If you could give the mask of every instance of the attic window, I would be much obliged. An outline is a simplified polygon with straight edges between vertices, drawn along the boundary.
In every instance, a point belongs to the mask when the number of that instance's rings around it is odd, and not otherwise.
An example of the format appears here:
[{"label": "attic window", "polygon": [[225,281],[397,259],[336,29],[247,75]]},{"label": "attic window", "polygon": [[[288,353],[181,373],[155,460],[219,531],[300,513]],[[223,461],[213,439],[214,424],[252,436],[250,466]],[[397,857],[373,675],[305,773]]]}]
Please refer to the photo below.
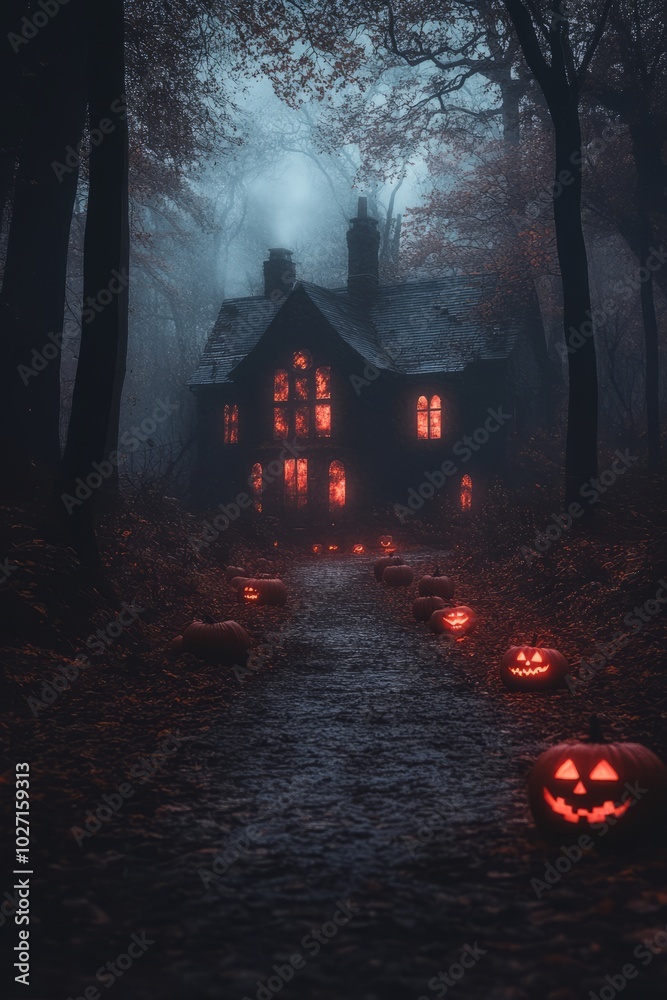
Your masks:
[{"label": "attic window", "polygon": [[419,440],[436,439],[440,439],[442,435],[442,406],[440,396],[434,395],[429,399],[423,395],[417,399],[417,436]]},{"label": "attic window", "polygon": [[293,368],[303,371],[307,371],[312,365],[312,357],[307,350],[301,350],[295,352],[293,355],[292,362]]}]

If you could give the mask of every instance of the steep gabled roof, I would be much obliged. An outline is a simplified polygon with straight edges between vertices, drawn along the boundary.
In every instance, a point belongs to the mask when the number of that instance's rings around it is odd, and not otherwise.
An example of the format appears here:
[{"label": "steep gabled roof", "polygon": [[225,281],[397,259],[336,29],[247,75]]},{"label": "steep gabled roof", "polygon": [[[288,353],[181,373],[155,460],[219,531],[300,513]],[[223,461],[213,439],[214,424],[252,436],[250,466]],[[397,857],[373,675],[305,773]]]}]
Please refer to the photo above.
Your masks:
[{"label": "steep gabled roof", "polygon": [[476,360],[495,360],[507,357],[515,343],[517,330],[483,325],[478,310],[484,294],[491,294],[496,284],[496,278],[484,275],[454,275],[439,278],[380,287],[377,302],[372,314],[378,338],[383,348],[393,359],[399,369],[406,374],[418,374],[462,371],[468,364]]},{"label": "steep gabled roof", "polygon": [[[516,341],[517,329],[484,326],[479,319],[478,308],[483,296],[496,282],[492,277],[480,275],[457,275],[380,287],[375,305],[368,315],[348,297],[346,289],[328,290],[308,282],[298,282],[295,288],[303,291],[329,324],[350,347],[379,369],[411,375],[416,374],[458,372],[475,360],[498,360],[508,357]],[[229,383],[232,371],[257,344],[280,308],[289,303],[293,291],[281,307],[260,296],[225,301],[197,369],[189,382],[191,386]]]}]

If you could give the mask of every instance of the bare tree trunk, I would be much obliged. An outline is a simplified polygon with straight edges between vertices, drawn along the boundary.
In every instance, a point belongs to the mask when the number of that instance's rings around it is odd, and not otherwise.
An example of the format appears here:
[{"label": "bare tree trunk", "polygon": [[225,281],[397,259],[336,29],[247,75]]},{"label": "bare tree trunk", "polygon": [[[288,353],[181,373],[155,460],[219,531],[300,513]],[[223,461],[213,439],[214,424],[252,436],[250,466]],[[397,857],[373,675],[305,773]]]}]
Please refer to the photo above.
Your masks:
[{"label": "bare tree trunk", "polygon": [[94,530],[94,514],[101,490],[112,478],[118,461],[115,452],[119,402],[124,374],[127,343],[128,211],[127,119],[124,110],[124,0],[107,0],[88,5],[88,56],[87,73],[91,130],[99,130],[99,144],[92,145],[90,159],[90,186],[84,245],[84,322],[67,439],[58,488],[60,502],[71,516],[70,527],[76,549],[92,564],[97,566],[99,559]]},{"label": "bare tree trunk", "polygon": [[[17,73],[23,59],[24,80],[20,86],[27,121],[21,144],[15,180],[11,222],[0,302],[0,426],[10,464],[18,470],[25,461],[34,461],[45,479],[56,474],[60,455],[59,426],[60,390],[60,347],[63,327],[69,233],[78,176],[76,150],[81,140],[85,111],[83,60],[85,41],[81,0],[72,0],[45,29],[28,41],[25,57],[21,48],[15,57]],[[17,134],[9,138],[4,167],[6,176],[18,147]],[[11,51],[2,58],[13,58]]]}]

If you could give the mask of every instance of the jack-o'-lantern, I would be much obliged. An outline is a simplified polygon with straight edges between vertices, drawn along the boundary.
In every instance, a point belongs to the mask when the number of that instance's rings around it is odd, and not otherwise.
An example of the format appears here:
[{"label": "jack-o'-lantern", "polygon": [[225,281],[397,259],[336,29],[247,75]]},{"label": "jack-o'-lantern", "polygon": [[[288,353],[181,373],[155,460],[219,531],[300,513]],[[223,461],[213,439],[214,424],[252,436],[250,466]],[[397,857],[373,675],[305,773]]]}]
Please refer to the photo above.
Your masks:
[{"label": "jack-o'-lantern", "polygon": [[401,563],[385,567],[382,576],[382,582],[389,587],[406,587],[411,585],[414,579],[414,575],[412,570],[406,563]]},{"label": "jack-o'-lantern", "polygon": [[353,544],[352,550],[353,554],[364,554],[366,550],[364,545],[360,543]]},{"label": "jack-o'-lantern", "polygon": [[315,555],[321,555],[323,551],[323,545],[318,543],[312,545],[311,552]]},{"label": "jack-o'-lantern", "polygon": [[393,544],[393,537],[390,535],[381,535],[379,538],[379,544],[382,549],[390,549]]},{"label": "jack-o'-lantern", "polygon": [[236,577],[242,577],[246,576],[245,570],[241,568],[235,566],[231,566],[226,569],[225,574],[225,578],[228,584]]},{"label": "jack-o'-lantern", "polygon": [[474,610],[467,606],[457,605],[435,611],[431,616],[429,623],[431,629],[436,633],[449,635],[454,638],[462,637],[473,631],[478,623],[478,617]]},{"label": "jack-o'-lantern", "polygon": [[327,548],[329,552],[334,552],[338,551],[339,547],[337,544],[329,544]]},{"label": "jack-o'-lantern", "polygon": [[195,621],[184,630],[182,638],[182,650],[204,661],[221,663],[230,665],[244,662],[251,644],[250,636],[244,627],[233,621],[210,623]]},{"label": "jack-o'-lantern", "polygon": [[511,690],[524,691],[541,691],[561,687],[569,670],[569,665],[565,656],[556,649],[536,646],[536,637],[533,637],[532,645],[528,646],[512,646],[503,656],[500,667],[500,677],[504,685]]},{"label": "jack-o'-lantern", "polygon": [[425,575],[420,579],[418,587],[418,592],[420,596],[439,596],[445,600],[449,600],[453,597],[455,588],[452,580],[446,576],[440,573],[439,567],[436,567],[432,575]]},{"label": "jack-o'-lantern", "polygon": [[287,600],[287,591],[284,582],[277,578],[260,577],[246,580],[238,589],[237,596],[238,602],[251,606],[283,606]]},{"label": "jack-o'-lantern", "polygon": [[434,612],[445,607],[445,603],[443,599],[435,596],[428,597],[418,597],[413,603],[412,609],[415,620],[419,622],[425,622],[429,620]]},{"label": "jack-o'-lantern", "polygon": [[601,835],[613,834],[614,839],[640,831],[645,835],[660,827],[665,818],[667,799],[667,769],[660,759],[645,746],[635,743],[605,742],[597,719],[593,716],[589,741],[559,744],[545,751],[535,763],[528,779],[529,802],[537,825],[547,832],[561,836],[577,828],[592,831]]},{"label": "jack-o'-lantern", "polygon": [[382,581],[383,573],[387,566],[402,565],[403,561],[401,557],[387,555],[377,559],[374,564],[374,572],[375,578],[378,583]]}]

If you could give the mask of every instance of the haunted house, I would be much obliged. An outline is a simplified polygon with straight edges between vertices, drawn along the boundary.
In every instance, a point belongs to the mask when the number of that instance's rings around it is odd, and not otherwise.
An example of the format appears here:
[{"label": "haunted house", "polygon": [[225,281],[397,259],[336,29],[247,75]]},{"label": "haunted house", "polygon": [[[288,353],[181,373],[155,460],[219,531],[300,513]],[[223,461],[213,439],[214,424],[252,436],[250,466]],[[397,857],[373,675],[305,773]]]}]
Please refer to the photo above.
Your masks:
[{"label": "haunted house", "polygon": [[483,321],[480,306],[494,279],[486,275],[456,275],[390,284],[379,283],[379,233],[377,221],[368,215],[366,199],[361,197],[348,231],[348,280],[345,288],[328,289],[297,279],[291,250],[272,248],[264,265],[264,295],[225,300],[190,386],[198,400],[197,454],[192,484],[194,498],[203,506],[232,503],[237,496],[259,515],[272,515],[291,524],[337,522],[371,509],[399,505],[415,511],[436,494],[447,504],[465,508],[474,506],[490,477],[501,472],[517,436],[539,406],[544,368],[544,336],[538,322],[515,319],[511,324]]}]

